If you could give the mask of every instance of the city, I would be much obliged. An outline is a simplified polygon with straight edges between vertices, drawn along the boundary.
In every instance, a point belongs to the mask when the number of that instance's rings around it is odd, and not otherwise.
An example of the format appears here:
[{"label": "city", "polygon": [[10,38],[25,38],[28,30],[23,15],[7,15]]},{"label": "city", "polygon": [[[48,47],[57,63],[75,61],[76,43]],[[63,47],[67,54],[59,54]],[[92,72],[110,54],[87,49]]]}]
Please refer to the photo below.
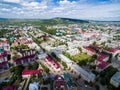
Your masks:
[{"label": "city", "polygon": [[0,0],[0,90],[120,90],[120,0]]},{"label": "city", "polygon": [[[119,35],[120,23],[116,23],[107,23],[103,24],[99,23],[90,23],[72,24],[68,24],[46,25],[42,26],[32,25],[25,23],[20,23],[19,26],[16,24],[5,26],[5,24],[1,24],[2,26],[0,27],[1,31],[0,44],[0,57],[1,55],[0,64],[0,84],[3,90],[9,90],[3,88],[17,88],[17,90],[39,90],[54,90],[108,90],[119,89],[120,83],[119,78],[120,80],[120,44],[119,39],[120,41]],[[61,18],[55,18],[55,20],[59,19]],[[31,88],[37,88],[35,89],[29,89]],[[11,90],[15,89],[10,89]]]}]

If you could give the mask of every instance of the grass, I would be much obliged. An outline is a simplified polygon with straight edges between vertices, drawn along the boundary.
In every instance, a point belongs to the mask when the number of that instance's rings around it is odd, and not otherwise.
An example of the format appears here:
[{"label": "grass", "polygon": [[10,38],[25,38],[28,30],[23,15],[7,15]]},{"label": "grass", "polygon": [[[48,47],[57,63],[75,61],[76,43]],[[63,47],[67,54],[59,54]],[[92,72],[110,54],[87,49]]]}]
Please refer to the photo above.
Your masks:
[{"label": "grass", "polygon": [[90,58],[90,56],[85,53],[81,53],[73,56],[71,56],[71,59],[77,62],[79,61],[86,60]]}]

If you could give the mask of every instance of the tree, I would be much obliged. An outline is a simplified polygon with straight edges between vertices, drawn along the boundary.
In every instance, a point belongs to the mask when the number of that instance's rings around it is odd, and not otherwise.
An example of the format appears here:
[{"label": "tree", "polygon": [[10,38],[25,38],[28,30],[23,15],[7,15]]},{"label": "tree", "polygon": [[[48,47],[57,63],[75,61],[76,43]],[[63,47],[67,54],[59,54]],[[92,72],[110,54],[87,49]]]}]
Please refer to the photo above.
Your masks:
[{"label": "tree", "polygon": [[21,75],[22,74],[22,70],[25,68],[21,65],[19,65],[15,67],[15,74],[17,75]]},{"label": "tree", "polygon": [[32,65],[30,64],[28,64],[27,67],[28,70],[31,70],[32,69]]},{"label": "tree", "polygon": [[15,67],[11,67],[9,70],[11,73],[15,71]]},{"label": "tree", "polygon": [[32,68],[33,69],[35,70],[38,69],[39,65],[37,62],[34,62]]},{"label": "tree", "polygon": [[91,56],[93,57],[91,58],[93,58],[97,59],[97,55],[95,54]]},{"label": "tree", "polygon": [[100,90],[100,89],[99,85],[95,85],[96,90]]}]

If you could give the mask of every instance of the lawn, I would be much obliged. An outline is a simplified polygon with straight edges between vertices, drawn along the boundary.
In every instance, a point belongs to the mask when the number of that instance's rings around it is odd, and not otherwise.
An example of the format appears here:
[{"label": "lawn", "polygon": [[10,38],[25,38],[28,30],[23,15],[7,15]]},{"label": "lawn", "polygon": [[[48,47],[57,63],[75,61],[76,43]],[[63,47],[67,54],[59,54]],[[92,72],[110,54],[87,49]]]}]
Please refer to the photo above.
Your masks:
[{"label": "lawn", "polygon": [[71,59],[77,62],[81,61],[82,60],[86,60],[90,58],[90,56],[85,53],[81,53],[73,56],[71,56]]}]

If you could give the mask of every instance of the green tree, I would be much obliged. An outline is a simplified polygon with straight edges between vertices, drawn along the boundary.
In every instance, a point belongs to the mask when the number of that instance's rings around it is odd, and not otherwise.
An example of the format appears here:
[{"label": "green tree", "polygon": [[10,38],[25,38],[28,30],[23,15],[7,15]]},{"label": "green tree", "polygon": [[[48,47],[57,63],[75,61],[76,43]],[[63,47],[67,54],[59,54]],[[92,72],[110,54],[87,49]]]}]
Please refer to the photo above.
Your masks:
[{"label": "green tree", "polygon": [[34,70],[38,69],[39,65],[37,62],[34,62],[32,67],[33,67]]},{"label": "green tree", "polygon": [[11,67],[9,70],[11,73],[15,71],[15,67]]}]

